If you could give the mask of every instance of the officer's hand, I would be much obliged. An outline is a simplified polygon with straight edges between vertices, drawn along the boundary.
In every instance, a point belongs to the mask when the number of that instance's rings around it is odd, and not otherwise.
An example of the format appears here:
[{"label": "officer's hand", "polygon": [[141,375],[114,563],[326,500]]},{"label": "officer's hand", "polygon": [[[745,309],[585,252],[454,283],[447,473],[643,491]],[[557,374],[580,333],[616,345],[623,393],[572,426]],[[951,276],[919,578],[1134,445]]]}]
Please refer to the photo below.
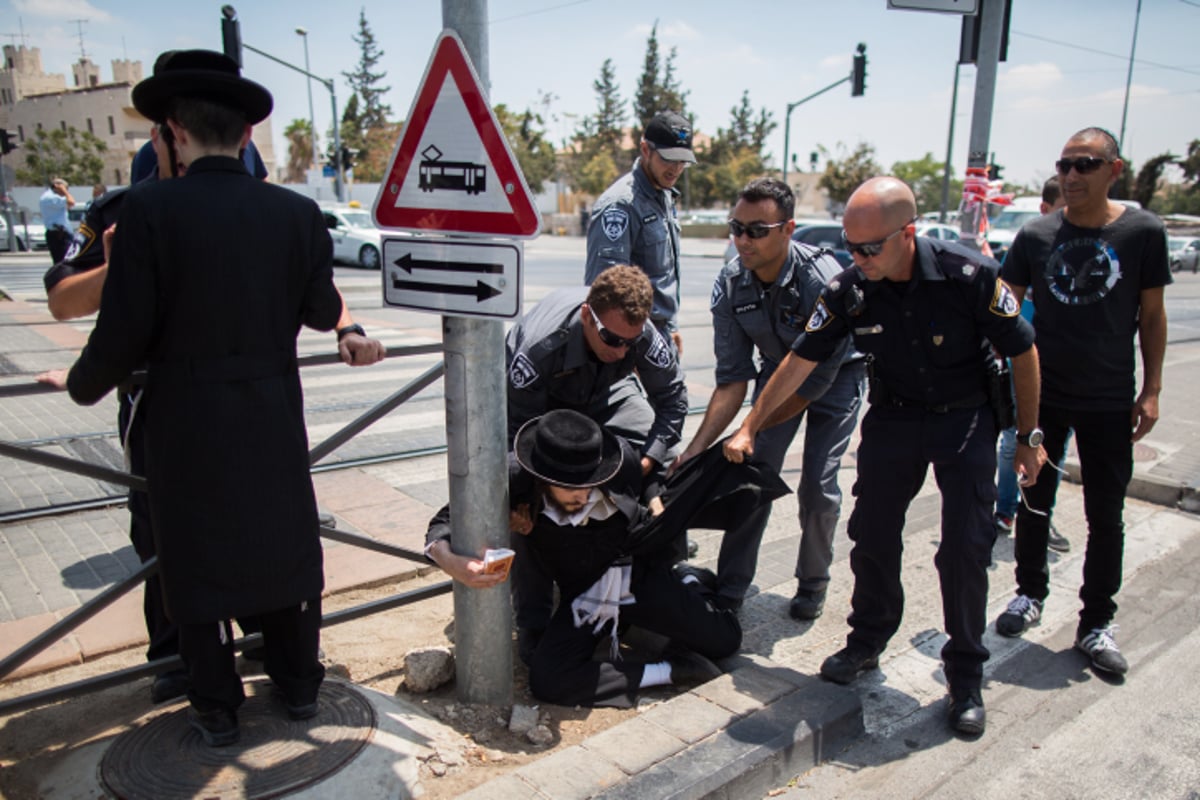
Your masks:
[{"label": "officer's hand", "polygon": [[113,237],[117,226],[115,222],[105,230],[102,235],[102,240],[104,263],[108,264],[111,259],[111,250]]},{"label": "officer's hand", "polygon": [[346,333],[338,344],[339,355],[344,364],[354,367],[365,366],[373,364],[383,359],[386,353],[386,348],[379,340],[363,336],[356,333]]},{"label": "officer's hand", "polygon": [[69,370],[64,368],[46,371],[35,376],[35,380],[40,383],[46,384],[60,390],[65,390],[67,387],[67,378]]},{"label": "officer's hand", "polygon": [[723,444],[723,451],[727,460],[733,463],[741,463],[747,457],[753,455],[753,438],[742,426]]},{"label": "officer's hand", "polygon": [[653,516],[659,516],[665,510],[665,506],[660,496],[656,496],[649,501],[648,505],[648,509],[652,517]]},{"label": "officer's hand", "polygon": [[1014,469],[1018,477],[1018,481],[1021,486],[1031,486],[1036,483],[1042,466],[1048,460],[1044,448],[1040,445],[1035,448],[1018,443],[1014,459]]},{"label": "officer's hand", "polygon": [[675,345],[677,353],[677,360],[681,361],[683,352],[683,342],[681,333],[678,331],[671,332],[671,337]]},{"label": "officer's hand", "polygon": [[522,535],[527,535],[532,531],[533,525],[530,512],[530,508],[528,504],[520,504],[518,507],[510,511],[510,531]]},{"label": "officer's hand", "polygon": [[1159,417],[1159,411],[1158,394],[1143,391],[1139,396],[1132,409],[1131,415],[1132,441],[1136,442],[1149,433],[1156,423]]},{"label": "officer's hand", "polygon": [[666,475],[670,477],[687,462],[694,458],[696,454],[692,450],[690,446],[674,460],[668,467]]}]

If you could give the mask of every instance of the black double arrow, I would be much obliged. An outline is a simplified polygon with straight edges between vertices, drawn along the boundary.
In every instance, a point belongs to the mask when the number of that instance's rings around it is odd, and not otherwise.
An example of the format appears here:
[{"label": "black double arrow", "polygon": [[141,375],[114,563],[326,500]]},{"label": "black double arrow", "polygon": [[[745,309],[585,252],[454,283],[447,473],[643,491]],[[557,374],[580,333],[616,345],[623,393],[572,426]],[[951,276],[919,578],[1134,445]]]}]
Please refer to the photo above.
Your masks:
[{"label": "black double arrow", "polygon": [[[392,280],[394,289],[410,291],[473,296],[480,302],[502,294],[502,291],[480,280],[473,286],[436,283],[401,279],[397,277]],[[425,260],[413,258],[411,254],[407,253],[392,263],[411,275],[414,269],[423,269],[442,272],[454,272],[496,274],[503,274],[503,265],[495,263],[471,263]]]}]

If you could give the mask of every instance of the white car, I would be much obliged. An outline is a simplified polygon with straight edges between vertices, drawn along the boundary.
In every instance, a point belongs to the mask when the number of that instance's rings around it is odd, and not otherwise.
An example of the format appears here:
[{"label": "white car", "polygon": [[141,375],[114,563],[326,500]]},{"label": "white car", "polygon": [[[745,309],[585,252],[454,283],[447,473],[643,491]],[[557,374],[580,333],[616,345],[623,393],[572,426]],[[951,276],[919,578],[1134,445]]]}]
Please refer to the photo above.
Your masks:
[{"label": "white car", "polygon": [[1168,243],[1170,267],[1172,272],[1177,272],[1189,270],[1195,274],[1200,268],[1200,238],[1192,237],[1168,236]]},{"label": "white car", "polygon": [[334,206],[322,206],[321,210],[333,243],[333,261],[352,263],[368,269],[380,269],[381,265],[382,242],[383,232],[375,226],[369,212],[355,202],[348,205]]},{"label": "white car", "polygon": [[954,226],[940,223],[920,222],[916,224],[916,231],[917,235],[925,236],[929,238],[958,242],[961,236],[960,230]]},{"label": "white car", "polygon": [[987,240],[997,261],[1002,261],[1018,231],[1026,222],[1041,216],[1040,210],[1009,207],[991,219],[987,236]]},{"label": "white car", "polygon": [[[42,250],[47,248],[44,226],[39,222],[30,221],[26,224],[20,223],[19,216],[13,215],[16,251],[29,251],[32,243],[32,249]],[[0,213],[0,250],[8,250],[9,233],[4,216]]]}]

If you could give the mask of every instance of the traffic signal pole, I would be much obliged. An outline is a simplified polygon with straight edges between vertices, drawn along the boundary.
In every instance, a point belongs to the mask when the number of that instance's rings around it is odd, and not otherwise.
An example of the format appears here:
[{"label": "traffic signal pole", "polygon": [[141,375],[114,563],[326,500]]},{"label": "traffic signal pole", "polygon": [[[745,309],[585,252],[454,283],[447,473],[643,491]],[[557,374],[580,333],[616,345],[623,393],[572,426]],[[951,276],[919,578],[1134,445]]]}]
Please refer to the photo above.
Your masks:
[{"label": "traffic signal pole", "polygon": [[[444,316],[445,396],[452,548],[455,553],[481,555],[486,548],[507,546],[509,537],[508,467],[504,327],[500,319]],[[506,581],[487,589],[474,589],[455,582],[454,597],[457,690],[460,701],[504,706],[512,703],[512,633],[511,583]],[[442,0],[443,26],[457,32],[486,92],[490,90],[486,0]]]},{"label": "traffic signal pole", "polygon": [[[980,0],[980,22],[976,78],[972,120],[968,149],[968,168],[987,169],[988,163],[989,142],[996,82],[1004,23],[1005,3],[1001,0]],[[982,245],[976,238],[978,231],[974,228],[973,215],[961,215],[962,243],[979,249]]]},{"label": "traffic signal pole", "polygon": [[852,82],[852,96],[861,96],[865,87],[866,45],[861,42],[857,47],[856,55],[853,57],[852,70],[849,75],[799,100],[787,105],[785,117],[785,136],[782,175],[782,180],[786,185],[787,181],[790,140],[790,115],[795,108],[831,90],[844,83]]}]

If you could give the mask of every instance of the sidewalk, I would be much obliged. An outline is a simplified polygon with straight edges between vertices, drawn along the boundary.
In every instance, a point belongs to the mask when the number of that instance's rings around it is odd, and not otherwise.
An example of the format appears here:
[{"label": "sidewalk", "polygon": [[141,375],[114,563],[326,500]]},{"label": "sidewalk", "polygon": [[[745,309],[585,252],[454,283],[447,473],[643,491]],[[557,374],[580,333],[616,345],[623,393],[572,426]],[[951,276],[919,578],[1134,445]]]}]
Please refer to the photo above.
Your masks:
[{"label": "sidewalk", "polygon": [[[795,495],[778,501],[762,546],[755,589],[742,612],[745,637],[742,655],[730,661],[726,676],[655,706],[575,747],[560,750],[478,787],[468,797],[756,797],[862,737],[888,730],[916,715],[940,715],[944,687],[937,654],[944,640],[933,553],[937,545],[940,498],[931,478],[911,505],[905,532],[904,577],[908,603],[903,626],[884,655],[880,671],[845,689],[814,678],[822,660],[843,645],[851,585],[845,524],[852,502],[854,457],[846,457],[840,477],[846,500],[825,616],[804,625],[787,618],[787,605],[795,586],[792,571],[799,541]],[[0,656],[133,569],[121,507],[0,526]],[[1200,345],[1169,351],[1162,422],[1136,453],[1136,473],[1127,506],[1126,583],[1136,588],[1140,575],[1163,567],[1200,541],[1200,520],[1174,507],[1194,508],[1200,479],[1200,408],[1189,402],[1200,390]],[[426,520],[445,501],[444,456],[415,459],[316,475],[319,504],[336,515],[339,527],[419,550]],[[384,779],[402,797],[435,787],[417,773],[422,741],[459,736],[432,719],[413,717],[389,698],[370,693],[388,743],[389,762],[374,743],[353,763],[303,796],[375,796]],[[1036,637],[1008,641],[989,632],[986,642],[993,653],[984,694],[990,713],[1004,713],[992,698],[998,684],[1008,683],[1040,642],[1073,629],[1085,534],[1080,487],[1064,482],[1055,521],[1074,546],[1071,554],[1051,556],[1051,581],[1058,604],[1049,607]],[[88,659],[113,650],[143,646],[139,594],[107,610],[22,670],[27,673]],[[73,327],[47,324],[45,310],[19,303],[0,303],[0,350],[13,373],[38,369],[55,347],[71,347]],[[326,543],[327,582],[330,593],[386,579],[396,580],[415,574],[417,566],[339,544]],[[50,436],[60,422],[45,395],[0,402],[0,438],[10,441]],[[0,489],[27,506],[46,503],[45,480],[29,476],[33,468],[0,458]],[[1012,542],[1002,536],[995,549],[988,619],[1002,611],[1012,593]],[[77,410],[69,430],[111,431],[111,407]],[[95,791],[95,760],[75,759],[75,792]],[[716,532],[696,531],[701,565],[714,566],[719,542]],[[795,445],[785,465],[784,478],[793,485],[799,476],[800,447]],[[1121,614],[1136,614],[1142,593],[1128,590]],[[689,387],[699,396],[709,375],[689,376]],[[1123,692],[1153,691],[1136,683],[1133,673]],[[91,487],[64,486],[66,496]],[[1132,655],[1139,640],[1126,644]]]}]

